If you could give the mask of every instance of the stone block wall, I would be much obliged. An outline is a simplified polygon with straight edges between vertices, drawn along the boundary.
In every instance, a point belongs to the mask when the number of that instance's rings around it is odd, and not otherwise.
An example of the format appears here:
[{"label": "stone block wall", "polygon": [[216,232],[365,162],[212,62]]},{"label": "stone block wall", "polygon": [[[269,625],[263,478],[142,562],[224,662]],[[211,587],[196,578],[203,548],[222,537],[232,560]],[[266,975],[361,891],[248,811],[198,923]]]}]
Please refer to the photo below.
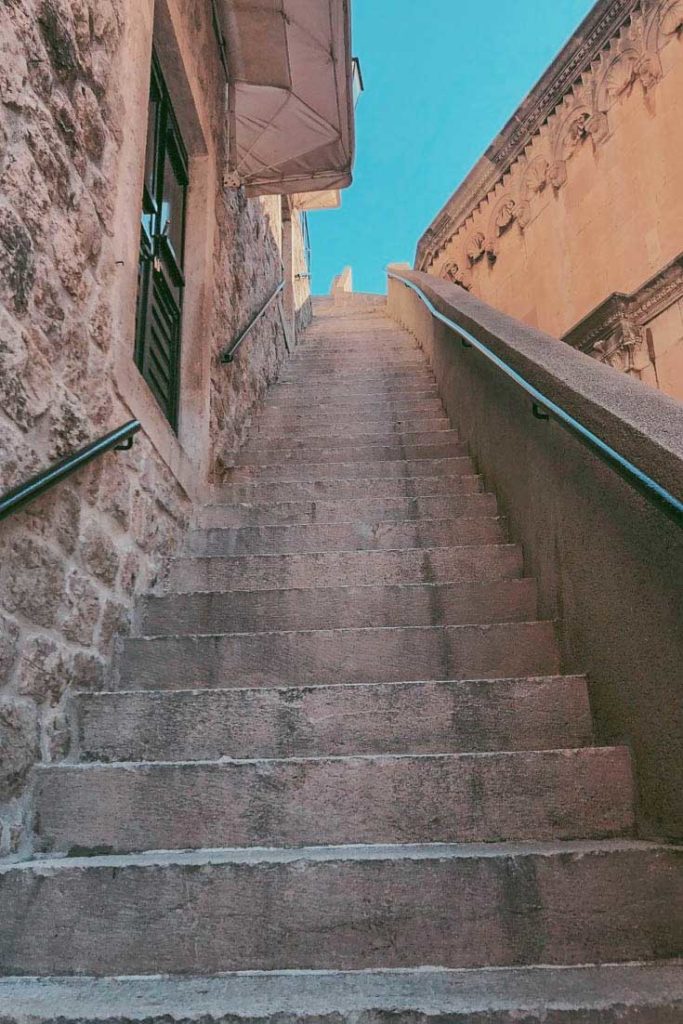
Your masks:
[{"label": "stone block wall", "polygon": [[[25,852],[30,832],[30,771],[35,762],[69,756],[68,696],[72,688],[102,688],[115,636],[126,632],[135,598],[155,585],[181,540],[194,506],[243,440],[249,420],[286,355],[278,317],[266,317],[233,367],[221,366],[218,353],[257,307],[280,274],[281,199],[250,200],[222,189],[224,78],[207,3],[197,0],[6,0],[0,6],[0,492],[133,417],[144,425],[131,452],[108,454],[23,511],[0,523],[0,857]],[[206,260],[198,272],[193,248],[188,280],[180,430],[176,438],[132,362],[139,227],[151,45],[156,32],[174,89],[182,76],[197,113],[178,112],[194,146],[190,199],[202,216],[191,237],[206,245]]]}]

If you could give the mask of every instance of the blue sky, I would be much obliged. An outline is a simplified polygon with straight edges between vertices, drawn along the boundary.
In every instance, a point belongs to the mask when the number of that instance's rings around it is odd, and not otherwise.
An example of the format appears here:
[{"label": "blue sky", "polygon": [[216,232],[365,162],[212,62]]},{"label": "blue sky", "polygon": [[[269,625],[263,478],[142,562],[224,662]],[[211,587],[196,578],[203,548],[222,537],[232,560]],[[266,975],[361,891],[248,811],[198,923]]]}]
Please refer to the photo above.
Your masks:
[{"label": "blue sky", "polygon": [[389,261],[413,261],[417,240],[444,202],[472,167],[591,8],[592,0],[353,0],[353,52],[361,58],[366,90],[357,108],[357,153],[353,185],[343,193],[342,210],[310,213],[313,289],[316,294],[327,293],[332,277],[348,264],[353,266],[355,291],[385,291],[384,268]]}]

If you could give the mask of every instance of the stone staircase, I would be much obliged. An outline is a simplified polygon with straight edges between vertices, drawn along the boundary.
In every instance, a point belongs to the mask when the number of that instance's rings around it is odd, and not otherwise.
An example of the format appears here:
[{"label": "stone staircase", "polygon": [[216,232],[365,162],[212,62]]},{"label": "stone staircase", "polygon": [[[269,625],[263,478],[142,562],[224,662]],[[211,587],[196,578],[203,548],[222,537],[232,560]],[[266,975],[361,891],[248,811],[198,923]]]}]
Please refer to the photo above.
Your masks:
[{"label": "stone staircase", "polygon": [[266,405],[229,484],[202,513],[183,556],[171,564],[166,593],[142,601],[134,637],[121,641],[109,692],[76,696],[77,761],[39,769],[35,792],[37,856],[0,869],[0,1022],[45,1021],[360,1024],[506,1024],[510,1022],[670,1024],[683,1017],[683,882],[679,850],[635,839],[633,784],[628,750],[593,746],[586,678],[562,675],[554,624],[537,620],[535,586],[471,460],[446,418],[430,372],[414,340],[386,318],[381,300],[365,300],[317,318]]}]

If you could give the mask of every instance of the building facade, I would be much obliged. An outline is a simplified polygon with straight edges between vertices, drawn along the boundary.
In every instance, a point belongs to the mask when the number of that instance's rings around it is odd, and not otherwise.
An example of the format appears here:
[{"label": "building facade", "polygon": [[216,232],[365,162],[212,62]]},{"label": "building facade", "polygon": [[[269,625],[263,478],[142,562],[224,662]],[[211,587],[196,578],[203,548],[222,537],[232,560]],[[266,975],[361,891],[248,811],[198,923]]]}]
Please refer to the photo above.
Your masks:
[{"label": "building facade", "polygon": [[680,186],[683,139],[680,105],[683,94],[683,3],[679,0],[600,0],[470,174],[433,221],[419,242],[415,268],[454,281],[494,306],[675,397],[683,398],[683,193]]},{"label": "building facade", "polygon": [[[228,472],[254,413],[310,315],[304,208],[335,205],[337,190],[349,182],[354,137],[348,0],[319,4],[326,21],[305,26],[326,58],[317,65],[310,45],[307,63],[318,75],[309,83],[289,33],[297,24],[278,3],[265,13],[266,48],[249,19],[255,5],[206,0],[23,0],[3,4],[0,21],[0,491],[6,491],[132,418],[143,424],[132,450],[106,456],[0,526],[0,856],[19,852],[24,834],[26,779],[34,762],[65,757],[72,742],[66,704],[72,688],[98,689],[116,636],[127,631],[134,597],[154,584],[164,559],[175,550],[194,505]],[[303,140],[296,91],[315,88],[322,110]],[[229,364],[220,357],[282,282],[283,289]],[[248,134],[255,118],[265,127],[259,137]],[[340,112],[340,123],[330,124],[326,109]],[[275,152],[274,138],[293,144]],[[262,77],[278,68],[278,82]]]}]

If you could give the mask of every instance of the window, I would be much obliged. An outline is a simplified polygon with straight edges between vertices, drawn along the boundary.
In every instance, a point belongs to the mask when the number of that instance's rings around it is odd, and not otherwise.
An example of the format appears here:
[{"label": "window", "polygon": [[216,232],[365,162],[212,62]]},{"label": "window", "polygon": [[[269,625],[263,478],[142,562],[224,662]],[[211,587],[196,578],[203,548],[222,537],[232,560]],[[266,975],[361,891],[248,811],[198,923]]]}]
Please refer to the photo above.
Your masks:
[{"label": "window", "polygon": [[188,158],[156,55],[153,54],[142,208],[135,348],[135,362],[173,428],[177,431],[180,376],[180,353],[183,292],[185,281],[183,272],[188,171]]}]

